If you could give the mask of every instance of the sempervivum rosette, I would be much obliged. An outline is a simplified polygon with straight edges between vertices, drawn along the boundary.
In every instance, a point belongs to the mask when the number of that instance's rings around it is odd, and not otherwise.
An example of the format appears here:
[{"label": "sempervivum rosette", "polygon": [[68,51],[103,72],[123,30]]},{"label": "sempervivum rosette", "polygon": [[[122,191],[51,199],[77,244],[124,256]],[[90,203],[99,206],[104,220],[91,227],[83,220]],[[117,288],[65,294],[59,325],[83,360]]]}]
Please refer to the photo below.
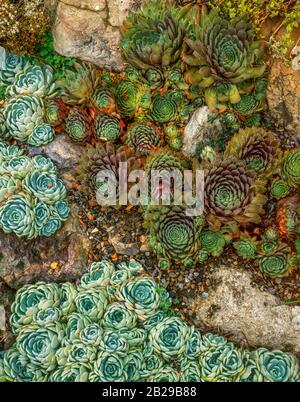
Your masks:
[{"label": "sempervivum rosette", "polygon": [[202,341],[200,332],[193,327],[190,328],[189,336],[187,340],[185,352],[185,357],[188,359],[193,359],[197,358],[200,354],[201,353],[201,349]]},{"label": "sempervivum rosette", "polygon": [[33,318],[33,322],[37,324],[42,327],[42,326],[46,326],[52,323],[54,323],[60,321],[61,316],[61,312],[58,308],[54,307],[47,307],[46,309],[40,310],[35,314]]},{"label": "sempervivum rosette", "polygon": [[76,312],[72,312],[68,317],[65,328],[65,334],[64,343],[72,341],[79,338],[79,335],[82,329],[86,327],[92,323],[90,319],[82,314]]},{"label": "sempervivum rosette", "polygon": [[126,306],[120,303],[111,303],[107,308],[103,317],[102,324],[104,327],[113,329],[117,330],[122,329],[131,329],[135,327],[137,318],[135,312],[126,308]]},{"label": "sempervivum rosette", "polygon": [[35,170],[32,173],[28,174],[24,180],[24,189],[37,198],[47,204],[52,205],[61,199],[66,198],[66,189],[62,181],[51,175],[47,173],[41,172]]},{"label": "sempervivum rosette", "polygon": [[26,285],[19,289],[16,295],[15,300],[11,307],[12,313],[10,319],[10,323],[15,333],[21,326],[31,324],[35,315],[40,311],[45,310],[48,308],[52,308],[59,307],[60,301],[60,292],[57,284],[46,284],[41,282],[34,285]]},{"label": "sempervivum rosette", "polygon": [[147,378],[147,382],[170,382],[175,383],[180,381],[180,377],[179,374],[173,367],[169,366],[165,366],[155,372]]},{"label": "sempervivum rosette", "polygon": [[103,336],[100,342],[99,347],[101,350],[115,354],[121,357],[125,357],[125,356],[129,349],[129,344],[126,339],[120,331],[110,330],[106,330],[103,334]]},{"label": "sempervivum rosette", "polygon": [[50,99],[45,102],[45,119],[47,123],[54,127],[60,124],[61,122],[61,114],[59,105],[57,101],[53,100]]},{"label": "sempervivum rosette", "polygon": [[168,91],[162,94],[158,93],[152,98],[151,105],[150,117],[154,122],[165,123],[176,120],[178,117],[178,105],[176,101]]},{"label": "sempervivum rosette", "polygon": [[113,142],[117,140],[120,136],[122,131],[122,121],[117,117],[112,115],[106,114],[99,114],[95,120],[94,129],[94,134],[97,140],[107,141],[111,141]]},{"label": "sempervivum rosette", "polygon": [[8,175],[6,175],[2,174],[0,178],[0,203],[4,202],[3,201],[8,199],[8,197],[15,193],[20,185],[18,180],[16,180]]},{"label": "sempervivum rosette", "polygon": [[180,366],[180,381],[187,382],[201,382],[201,375],[199,363],[195,361],[182,360]]},{"label": "sempervivum rosette", "polygon": [[25,142],[32,133],[33,129],[38,125],[43,124],[44,112],[44,106],[43,101],[39,98],[35,96],[21,95],[13,97],[6,102],[4,106],[4,110],[3,114],[5,119],[7,129],[11,137],[12,137],[21,142]]},{"label": "sempervivum rosette", "polygon": [[156,285],[154,280],[150,278],[144,277],[138,278],[138,277],[121,285],[121,286],[116,296],[118,300],[123,301],[128,309],[136,313],[139,320],[144,321],[155,313],[159,305],[159,296],[156,289]]},{"label": "sempervivum rosette", "polygon": [[87,289],[95,287],[106,287],[110,282],[110,278],[114,271],[114,265],[110,261],[106,260],[101,261],[92,263],[89,268],[89,272],[85,274],[81,277],[80,283],[78,287],[80,289]]},{"label": "sempervivum rosette", "polygon": [[171,358],[177,357],[183,354],[185,350],[187,341],[189,337],[189,328],[186,323],[179,318],[175,317],[167,317],[160,323],[149,331],[149,338],[151,342],[156,353],[158,353],[162,358],[167,360]]},{"label": "sempervivum rosette", "polygon": [[242,224],[250,222],[260,223],[260,215],[263,211],[263,206],[266,201],[266,197],[262,195],[263,189],[260,182],[255,181],[255,172],[245,169],[243,162],[235,159],[228,159],[219,163],[207,173],[205,181],[205,212],[209,215],[209,219],[213,221],[218,220],[224,222],[236,221]]},{"label": "sempervivum rosette", "polygon": [[49,372],[56,368],[57,362],[56,353],[60,346],[64,336],[63,326],[58,323],[42,327],[33,324],[23,327],[19,331],[16,343],[16,346],[20,354],[28,358],[30,362],[38,366],[43,370]]},{"label": "sempervivum rosette", "polygon": [[6,174],[15,179],[22,179],[32,170],[33,166],[31,158],[28,157],[24,155],[13,157],[11,159],[4,161],[3,162],[0,166],[0,174]]},{"label": "sempervivum rosette", "polygon": [[6,92],[7,96],[22,95],[35,95],[39,97],[50,96],[54,94],[55,87],[53,71],[49,65],[39,64],[35,63],[35,64],[28,62],[23,69],[19,72],[14,81],[13,84],[8,87]]},{"label": "sempervivum rosette", "polygon": [[77,312],[89,318],[94,321],[101,319],[103,315],[107,305],[107,296],[105,291],[101,288],[93,288],[91,289],[83,290],[78,293],[75,299],[75,303]]},{"label": "sempervivum rosette", "polygon": [[94,368],[92,373],[90,375],[89,380],[92,382],[123,382],[127,380],[125,374],[123,362],[121,358],[111,353],[107,352],[100,352],[97,359],[94,364]]},{"label": "sempervivum rosette", "polygon": [[90,324],[83,328],[80,333],[79,336],[82,343],[88,345],[94,346],[98,346],[99,345],[103,335],[103,330],[100,326],[99,324],[93,323],[95,324]]},{"label": "sempervivum rosette", "polygon": [[22,55],[18,56],[17,55],[13,55],[8,52],[3,48],[0,49],[1,60],[0,77],[0,81],[1,85],[3,85],[7,86],[13,83],[18,73],[22,71],[24,66],[26,62],[26,56]]},{"label": "sempervivum rosette", "polygon": [[209,230],[204,230],[200,235],[201,250],[205,251],[213,256],[220,256],[223,252],[226,243],[224,238],[220,233],[211,231]]},{"label": "sempervivum rosette", "polygon": [[229,142],[226,148],[224,156],[226,158],[234,157],[243,161],[247,169],[252,169],[259,175],[266,177],[274,172],[278,159],[277,151],[279,146],[279,141],[272,133],[267,131],[262,128],[246,128],[248,129],[241,130],[236,134],[233,137]]},{"label": "sempervivum rosette", "polygon": [[76,297],[77,293],[77,290],[74,285],[68,282],[64,283],[62,283],[57,286],[59,286],[60,296],[60,305],[59,307],[63,318],[69,315],[73,312],[75,311],[75,305],[74,301]]},{"label": "sempervivum rosette", "polygon": [[61,367],[52,372],[48,379],[49,382],[88,382],[89,376],[92,368],[89,364],[77,363],[72,363],[62,367]]},{"label": "sempervivum rosette", "polygon": [[90,123],[88,117],[84,111],[80,109],[75,107],[69,113],[67,117],[64,122],[65,131],[73,141],[78,142],[83,142],[89,137],[90,133]]},{"label": "sempervivum rosette", "polygon": [[233,243],[233,245],[235,249],[238,256],[243,258],[246,259],[254,259],[257,253],[257,242],[253,239],[250,237],[246,236],[242,236],[241,238]]},{"label": "sempervivum rosette", "polygon": [[150,123],[142,123],[133,123],[128,129],[126,136],[126,141],[128,145],[136,150],[143,156],[147,156],[151,150],[159,144],[160,140],[160,135],[157,127]]},{"label": "sempervivum rosette", "polygon": [[288,184],[283,180],[279,178],[276,178],[271,184],[270,191],[270,195],[277,200],[281,199],[287,196],[290,191],[290,188]]},{"label": "sempervivum rosette", "polygon": [[189,266],[193,264],[194,258],[199,250],[199,244],[198,233],[199,229],[194,217],[188,216],[184,207],[180,206],[165,206],[161,207],[148,208],[147,221],[147,226],[150,231],[149,243],[151,247],[159,256],[163,261],[167,261],[160,267],[168,267],[167,260],[186,266]]},{"label": "sempervivum rosette", "polygon": [[35,170],[42,172],[45,172],[51,175],[56,175],[57,171],[56,167],[52,160],[41,155],[38,155],[34,157],[33,156],[32,160]]},{"label": "sempervivum rosette", "polygon": [[286,153],[283,161],[282,174],[283,179],[285,179],[290,186],[294,187],[298,187],[300,184],[300,150],[298,149],[294,149],[296,150],[289,151]]},{"label": "sempervivum rosette", "polygon": [[98,87],[100,88],[96,88],[92,96],[91,100],[92,104],[100,110],[100,111],[107,112],[113,111],[115,108],[115,101],[114,97],[112,93],[109,89],[104,89],[106,88]]},{"label": "sempervivum rosette", "polygon": [[264,348],[260,348],[253,352],[252,358],[255,362],[259,370],[264,377],[264,381],[271,382],[290,382],[299,381],[299,368],[297,359],[293,355],[289,353],[285,353],[281,351],[277,350],[270,351]]},{"label": "sempervivum rosette", "polygon": [[29,240],[38,236],[35,220],[31,199],[27,196],[23,195],[14,195],[10,197],[6,203],[0,207],[0,226],[2,230],[6,233],[15,233],[19,237],[27,237]]},{"label": "sempervivum rosette", "polygon": [[55,132],[53,128],[48,124],[42,124],[35,127],[32,132],[28,138],[28,144],[33,146],[37,146],[45,145],[49,143],[53,140]]},{"label": "sempervivum rosette", "polygon": [[147,380],[149,376],[153,375],[162,368],[164,364],[164,360],[158,355],[155,353],[153,353],[147,356],[144,356],[141,368],[141,376]]},{"label": "sempervivum rosette", "polygon": [[124,116],[128,117],[132,117],[141,110],[146,110],[150,107],[151,101],[151,97],[149,88],[144,85],[134,82],[127,80],[122,80],[114,87],[114,93],[119,113]]},{"label": "sempervivum rosette", "polygon": [[129,351],[125,358],[123,360],[125,376],[126,376],[128,382],[139,381],[140,381],[141,377],[141,370],[143,359],[143,355],[141,351],[137,350],[131,350],[133,351]]},{"label": "sempervivum rosette", "polygon": [[200,24],[195,27],[195,40],[187,39],[186,41],[191,51],[183,56],[183,60],[189,67],[185,77],[188,82],[198,84],[203,88],[209,88],[206,92],[207,103],[214,109],[219,101],[218,94],[211,88],[215,83],[220,81],[230,84],[228,99],[230,103],[237,103],[241,100],[238,86],[248,80],[254,79],[262,76],[265,70],[265,66],[260,59],[259,42],[255,41],[254,34],[250,24],[243,17],[238,17],[230,21],[225,19],[213,9],[209,14],[205,13],[201,18]]},{"label": "sempervivum rosette", "polygon": [[259,266],[261,271],[266,274],[270,276],[275,278],[278,277],[283,277],[288,275],[289,266],[288,259],[287,255],[279,252],[274,254],[265,256],[259,259]]},{"label": "sempervivum rosette", "polygon": [[97,349],[91,345],[87,345],[83,343],[79,340],[75,340],[71,343],[66,343],[66,345],[61,348],[56,352],[57,362],[59,366],[64,366],[68,363],[92,363],[96,358],[97,353]]}]

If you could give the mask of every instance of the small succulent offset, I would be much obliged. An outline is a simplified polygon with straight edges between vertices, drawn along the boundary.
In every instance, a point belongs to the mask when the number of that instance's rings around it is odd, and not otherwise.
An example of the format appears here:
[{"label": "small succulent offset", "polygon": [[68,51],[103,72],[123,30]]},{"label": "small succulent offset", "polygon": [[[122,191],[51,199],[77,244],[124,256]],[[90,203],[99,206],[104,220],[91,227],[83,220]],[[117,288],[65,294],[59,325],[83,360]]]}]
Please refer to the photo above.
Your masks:
[{"label": "small succulent offset", "polygon": [[31,239],[41,236],[51,236],[61,227],[63,222],[68,218],[69,212],[69,208],[66,197],[66,189],[62,181],[57,179],[55,166],[51,160],[39,155],[32,158],[25,156],[23,151],[16,146],[7,146],[1,142],[0,147],[0,227],[6,233],[13,233],[20,237],[24,237]]},{"label": "small succulent offset", "polygon": [[[188,82],[197,84],[205,90],[205,96],[207,105],[212,109],[216,109],[219,103],[238,104],[241,100],[241,94],[248,93],[253,87],[250,82],[264,75],[265,68],[259,49],[260,43],[255,40],[254,33],[249,23],[244,18],[240,17],[230,20],[224,19],[215,9],[208,13],[204,12],[199,25],[195,25],[195,38],[186,40],[190,50],[183,57],[184,62],[189,66],[185,76]],[[221,92],[219,85],[224,86]],[[248,83],[248,92],[246,89]]]},{"label": "small succulent offset", "polygon": [[150,152],[152,150],[157,147],[160,141],[160,136],[159,129],[153,124],[145,122],[138,122],[131,125],[128,129],[126,136],[126,141],[129,146],[135,149],[143,156],[147,156]]},{"label": "small succulent offset", "polygon": [[57,284],[40,282],[33,285],[26,285],[17,291],[10,319],[11,326],[16,338],[14,345],[0,354],[0,381],[11,382],[97,382],[120,381],[124,382],[141,381],[170,382],[185,381],[299,381],[298,360],[291,354],[277,350],[271,351],[262,348],[252,351],[241,351],[224,338],[210,333],[203,335],[197,330],[182,319],[168,314],[159,309],[164,296],[159,292],[155,281],[144,272],[142,267],[135,259],[115,265],[106,259],[92,264],[76,286],[70,283]]}]

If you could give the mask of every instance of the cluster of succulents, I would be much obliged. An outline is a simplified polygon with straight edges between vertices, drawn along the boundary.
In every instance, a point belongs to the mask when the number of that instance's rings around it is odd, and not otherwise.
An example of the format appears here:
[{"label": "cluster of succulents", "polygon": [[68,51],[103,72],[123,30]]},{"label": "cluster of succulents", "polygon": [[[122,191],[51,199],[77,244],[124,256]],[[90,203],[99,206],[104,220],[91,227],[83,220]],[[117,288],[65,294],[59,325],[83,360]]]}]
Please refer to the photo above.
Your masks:
[{"label": "cluster of succulents", "polygon": [[60,284],[39,282],[33,285],[26,285],[19,289],[11,308],[10,324],[15,335],[15,341],[11,348],[0,352],[0,381],[11,382],[118,382],[148,381],[153,382],[206,382],[294,382],[299,381],[298,361],[294,355],[277,350],[272,351],[262,348],[255,350],[241,350],[223,337],[210,333],[203,334],[173,313],[172,310],[164,311],[161,307],[162,297],[153,278],[146,275],[141,265],[135,260],[114,264],[107,260],[91,263],[87,273],[83,274],[77,286],[67,282]]},{"label": "cluster of succulents", "polygon": [[69,212],[69,208],[66,196],[66,189],[62,181],[58,179],[55,165],[51,160],[40,155],[31,158],[25,155],[23,150],[14,144],[10,146],[0,141],[0,228],[6,233],[13,233],[19,237],[24,237],[28,239],[33,239],[39,236],[51,236],[61,227],[63,222],[68,218]]}]

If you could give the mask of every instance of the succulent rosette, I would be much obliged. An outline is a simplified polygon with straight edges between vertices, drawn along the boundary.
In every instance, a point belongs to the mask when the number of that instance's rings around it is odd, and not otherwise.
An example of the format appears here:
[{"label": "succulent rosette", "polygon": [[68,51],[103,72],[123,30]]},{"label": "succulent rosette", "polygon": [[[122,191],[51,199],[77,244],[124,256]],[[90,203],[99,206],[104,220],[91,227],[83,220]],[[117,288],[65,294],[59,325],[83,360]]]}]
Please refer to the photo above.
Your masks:
[{"label": "succulent rosette", "polygon": [[261,183],[255,180],[255,173],[251,170],[246,170],[242,161],[234,159],[227,159],[219,163],[207,173],[205,181],[205,193],[204,198],[205,208],[205,212],[210,215],[208,220],[217,220],[224,222],[236,221],[242,224],[250,222],[259,223],[261,219],[260,216],[263,212],[263,206],[266,201],[266,197],[262,194],[264,190]]},{"label": "succulent rosette", "polygon": [[24,189],[37,198],[47,204],[52,205],[61,199],[66,198],[66,189],[62,181],[52,176],[47,173],[36,170],[26,176],[23,183]]},{"label": "succulent rosette", "polygon": [[264,381],[271,382],[284,382],[299,381],[299,368],[297,359],[292,354],[283,352],[278,350],[269,351],[269,350],[262,348],[258,348],[253,354],[253,358],[256,364],[264,378]]},{"label": "succulent rosette", "polygon": [[24,66],[26,62],[26,56],[22,55],[19,56],[11,54],[3,48],[0,49],[1,60],[0,77],[0,81],[1,85],[3,85],[7,86],[13,83],[18,73],[22,71]]},{"label": "succulent rosette", "polygon": [[44,224],[40,230],[39,235],[41,236],[50,237],[61,228],[62,224],[62,221],[57,217],[50,216],[49,219],[46,220]]},{"label": "succulent rosette", "polygon": [[160,140],[160,136],[158,130],[155,126],[150,123],[141,123],[133,123],[128,129],[126,136],[126,141],[128,145],[136,150],[143,156],[147,156],[153,148],[154,149],[159,144]]},{"label": "succulent rosette", "polygon": [[12,84],[8,87],[6,92],[7,96],[22,95],[34,95],[38,97],[50,96],[54,94],[55,88],[54,77],[52,68],[48,65],[35,63],[35,64],[28,62],[22,70],[18,74]]},{"label": "succulent rosette", "polygon": [[75,304],[74,302],[77,294],[77,290],[74,285],[68,282],[67,282],[57,285],[59,286],[60,298],[60,305],[59,307],[63,318],[69,315],[73,312],[75,311]]},{"label": "succulent rosette", "polygon": [[223,252],[226,242],[224,236],[222,236],[222,234],[208,230],[205,230],[201,232],[200,237],[201,250],[204,250],[213,256],[220,256]]},{"label": "succulent rosette", "polygon": [[199,364],[195,361],[185,361],[185,360],[181,362],[180,369],[180,381],[187,382],[201,382],[201,375],[200,368]]},{"label": "succulent rosette", "polygon": [[167,360],[176,356],[178,356],[184,353],[186,345],[189,335],[189,328],[184,321],[176,317],[167,317],[160,323],[155,327],[150,330],[149,334],[149,338],[153,345],[154,351]]},{"label": "succulent rosette", "polygon": [[56,357],[56,353],[59,348],[64,336],[64,331],[61,324],[55,323],[44,327],[40,327],[34,324],[21,328],[17,336],[16,346],[20,354],[28,358],[31,363],[38,365],[42,369],[49,372],[56,368],[57,361]]},{"label": "succulent rosette", "polygon": [[[68,343],[73,340],[79,338],[79,335],[82,329],[86,327],[92,323],[90,318],[82,314],[77,312],[72,312],[68,317],[66,324],[65,331],[65,336],[66,334],[64,341]],[[76,298],[75,296],[74,303]]]},{"label": "succulent rosette", "polygon": [[213,10],[209,13],[204,12],[199,24],[194,27],[194,38],[185,40],[190,50],[183,57],[184,62],[189,66],[185,76],[187,82],[199,85],[206,90],[206,96],[208,105],[213,109],[217,108],[218,99],[218,95],[212,87],[215,83],[224,82],[229,85],[227,98],[228,96],[229,103],[237,104],[241,99],[239,90],[239,86],[247,81],[256,79],[262,76],[266,70],[261,58],[260,43],[255,40],[255,36],[251,26],[243,17],[237,17],[231,20],[226,19],[215,10]]},{"label": "succulent rosette", "polygon": [[51,206],[51,211],[53,214],[53,215],[58,217],[60,219],[58,220],[65,221],[68,217],[70,212],[70,208],[66,199],[61,199],[57,201]]},{"label": "succulent rosette", "polygon": [[24,150],[20,148],[16,145],[10,145],[12,146],[7,145],[3,142],[0,142],[0,160],[1,162],[9,160],[14,157],[23,156],[24,154]]},{"label": "succulent rosette", "polygon": [[61,316],[61,312],[58,308],[54,307],[47,307],[46,309],[40,310],[35,314],[33,318],[33,322],[40,326],[46,326],[52,323],[54,323],[60,321]]},{"label": "succulent rosette", "polygon": [[141,377],[141,369],[143,360],[143,356],[141,351],[135,350],[137,351],[130,351],[125,357],[123,361],[124,367],[124,371],[128,382],[139,381],[140,381]]},{"label": "succulent rosette", "polygon": [[164,361],[160,356],[155,353],[143,357],[143,359],[141,369],[141,376],[146,379],[150,376],[153,375],[159,371],[164,365]]},{"label": "succulent rosette", "polygon": [[100,344],[103,334],[103,330],[100,326],[99,324],[93,323],[95,324],[90,324],[83,328],[80,333],[79,336],[82,343],[86,345],[97,346]]},{"label": "succulent rosette", "polygon": [[284,180],[277,178],[271,184],[270,191],[270,195],[277,200],[281,199],[287,196],[290,191],[290,187]]},{"label": "succulent rosette", "polygon": [[56,176],[57,172],[56,166],[50,158],[47,158],[41,155],[37,155],[32,158],[32,160],[35,170],[42,172],[48,173],[50,175]]},{"label": "succulent rosette", "polygon": [[144,329],[136,327],[130,330],[126,329],[122,329],[118,332],[121,337],[125,340],[129,346],[129,348],[132,348],[141,347],[144,343],[147,337],[147,333]]},{"label": "succulent rosette", "polygon": [[157,94],[152,98],[151,105],[150,115],[151,119],[155,122],[162,123],[167,123],[176,120],[178,117],[178,105],[176,101],[169,92],[166,92],[162,94]]},{"label": "succulent rosette", "polygon": [[151,96],[149,88],[144,85],[134,82],[127,80],[122,80],[114,87],[114,94],[119,113],[126,117],[132,117],[136,114],[141,110],[144,111],[148,110],[151,104]]},{"label": "succulent rosette", "polygon": [[0,178],[0,203],[1,203],[9,198],[8,197],[15,193],[20,186],[20,182],[7,175],[2,174]]},{"label": "succulent rosette", "polygon": [[106,287],[110,282],[111,276],[114,271],[114,266],[110,261],[103,260],[103,261],[91,264],[89,268],[89,272],[83,275],[80,280],[79,289],[88,290],[86,289],[97,287]]},{"label": "succulent rosette", "polygon": [[127,341],[126,337],[123,336],[122,332],[113,330],[106,330],[103,334],[102,338],[99,345],[100,350],[111,353],[117,355],[121,357],[125,357],[129,349],[129,344]]},{"label": "succulent rosette", "polygon": [[124,365],[122,359],[116,355],[112,354],[108,352],[99,352],[97,359],[94,364],[94,368],[89,378],[90,381],[95,382],[123,382],[127,380],[124,369]]},{"label": "succulent rosette", "polygon": [[219,336],[211,333],[206,333],[202,338],[201,351],[204,352],[208,350],[214,350],[219,347],[223,347],[225,346],[227,342],[225,338],[223,336]]},{"label": "succulent rosette", "polygon": [[104,327],[109,328],[116,330],[123,329],[131,329],[135,327],[137,319],[136,314],[132,311],[126,308],[124,304],[118,303],[111,303],[107,308],[103,317],[102,324]]},{"label": "succulent rosette", "polygon": [[61,115],[60,108],[58,102],[55,101],[50,99],[45,102],[45,119],[47,123],[54,127],[60,124],[61,122]]},{"label": "succulent rosette", "polygon": [[159,305],[159,296],[156,289],[156,284],[154,280],[150,278],[144,277],[139,278],[137,277],[126,283],[122,284],[117,294],[117,299],[124,302],[126,307],[136,313],[139,320],[144,321],[155,313]]},{"label": "succulent rosette", "polygon": [[107,111],[114,110],[115,106],[115,100],[112,92],[108,89],[107,89],[100,87],[101,88],[96,88],[96,89],[93,94],[91,100],[92,104],[96,107],[101,111]]},{"label": "succulent rosette", "polygon": [[146,330],[150,330],[151,329],[161,322],[165,317],[166,316],[164,312],[162,310],[158,310],[155,314],[147,319],[143,324],[143,325]]},{"label": "succulent rosette", "polygon": [[187,340],[186,348],[185,353],[185,357],[188,359],[194,359],[198,357],[200,355],[201,351],[201,347],[202,341],[200,332],[193,327],[191,327],[190,330],[189,336]]},{"label": "succulent rosette", "polygon": [[26,237],[30,239],[37,237],[38,234],[36,228],[35,222],[35,218],[30,198],[24,195],[12,195],[5,204],[0,207],[0,226],[2,230],[6,233],[13,233],[20,237]]},{"label": "succulent rosette", "polygon": [[151,375],[147,378],[147,382],[175,382],[175,383],[180,381],[180,377],[178,372],[173,368],[170,366],[165,366],[160,369]]},{"label": "succulent rosette", "polygon": [[61,367],[52,372],[50,376],[49,377],[49,381],[52,382],[88,382],[89,376],[92,369],[92,368],[89,364],[77,363],[72,363],[62,367]]},{"label": "succulent rosette", "polygon": [[90,129],[89,122],[84,112],[78,108],[74,107],[69,113],[67,117],[64,122],[65,131],[73,141],[78,142],[84,142],[88,137],[90,133]]},{"label": "succulent rosette", "polygon": [[42,124],[35,127],[30,135],[27,140],[28,144],[33,146],[37,146],[45,145],[49,143],[54,139],[54,135],[55,133],[53,128],[48,124]]},{"label": "succulent rosette", "polygon": [[278,277],[283,277],[288,275],[289,265],[287,256],[283,253],[278,252],[274,254],[265,256],[260,258],[259,261],[259,266],[261,271],[266,274],[270,276],[275,278]]},{"label": "succulent rosette", "polygon": [[120,137],[122,130],[122,121],[117,117],[112,115],[106,114],[99,114],[95,120],[94,129],[94,134],[97,140],[114,142]]},{"label": "succulent rosette", "polygon": [[5,102],[3,115],[5,119],[5,124],[10,136],[21,142],[26,142],[28,138],[32,133],[35,127],[43,123],[44,113],[44,106],[43,102],[39,97],[35,96],[21,95],[10,98],[6,103]]},{"label": "succulent rosette", "polygon": [[75,303],[78,313],[83,315],[89,318],[94,321],[101,319],[103,315],[107,305],[107,296],[105,291],[101,288],[93,288],[79,291],[75,299]]},{"label": "succulent rosette", "polygon": [[282,171],[282,178],[287,181],[288,184],[293,187],[298,187],[300,184],[300,151],[299,149],[295,149],[290,151],[289,151],[285,154],[283,162]]},{"label": "succulent rosette", "polygon": [[257,242],[253,239],[250,237],[241,237],[241,238],[233,243],[233,245],[235,249],[238,256],[243,258],[246,259],[252,259],[256,257],[257,253]]},{"label": "succulent rosette", "polygon": [[95,360],[97,355],[97,348],[83,343],[79,340],[75,340],[70,344],[68,344],[59,349],[56,354],[57,360],[58,365],[64,366],[68,363],[91,363]]},{"label": "succulent rosette", "polygon": [[12,157],[11,159],[4,161],[0,167],[0,173],[3,174],[7,174],[11,176],[12,178],[17,179],[23,179],[27,174],[29,172],[32,170],[32,162],[30,158],[26,156],[22,155],[20,156]]},{"label": "succulent rosette", "polygon": [[59,306],[60,302],[60,292],[57,284],[46,284],[41,282],[34,285],[25,285],[17,292],[14,303],[12,304],[11,309],[12,313],[10,319],[10,323],[14,332],[18,331],[21,326],[31,324],[35,316],[39,311],[43,311],[49,308],[55,308]]}]

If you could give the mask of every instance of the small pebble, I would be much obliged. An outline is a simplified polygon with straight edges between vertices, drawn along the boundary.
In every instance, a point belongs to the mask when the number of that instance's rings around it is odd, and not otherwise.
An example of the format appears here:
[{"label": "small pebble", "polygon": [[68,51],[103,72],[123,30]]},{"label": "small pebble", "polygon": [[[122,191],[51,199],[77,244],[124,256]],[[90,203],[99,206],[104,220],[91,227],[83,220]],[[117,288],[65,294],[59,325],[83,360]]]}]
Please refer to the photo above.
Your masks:
[{"label": "small pebble", "polygon": [[209,296],[209,293],[205,291],[205,293],[204,291],[201,295],[201,297],[206,298]]}]

